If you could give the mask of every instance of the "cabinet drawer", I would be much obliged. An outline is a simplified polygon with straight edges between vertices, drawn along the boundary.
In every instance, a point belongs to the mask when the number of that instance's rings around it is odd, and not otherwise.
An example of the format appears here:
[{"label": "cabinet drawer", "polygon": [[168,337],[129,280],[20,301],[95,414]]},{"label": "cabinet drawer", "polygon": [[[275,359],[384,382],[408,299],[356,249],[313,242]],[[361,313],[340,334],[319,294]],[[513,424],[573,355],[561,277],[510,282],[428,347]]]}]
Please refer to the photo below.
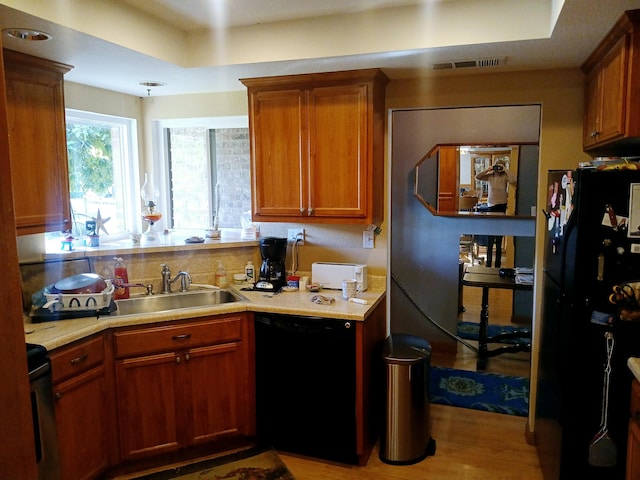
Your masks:
[{"label": "cabinet drawer", "polygon": [[225,342],[240,340],[242,335],[242,315],[232,316],[195,322],[191,322],[166,326],[161,326],[118,332],[114,333],[115,345],[115,354],[117,358],[166,351],[180,350],[202,345],[208,345]]},{"label": "cabinet drawer", "polygon": [[636,380],[632,380],[632,386],[630,404],[630,414],[632,419],[640,424],[640,383]]},{"label": "cabinet drawer", "polygon": [[81,343],[59,349],[52,352],[50,356],[52,368],[52,375],[54,383],[85,371],[96,365],[101,364],[104,360],[104,344],[103,337],[99,336]]}]

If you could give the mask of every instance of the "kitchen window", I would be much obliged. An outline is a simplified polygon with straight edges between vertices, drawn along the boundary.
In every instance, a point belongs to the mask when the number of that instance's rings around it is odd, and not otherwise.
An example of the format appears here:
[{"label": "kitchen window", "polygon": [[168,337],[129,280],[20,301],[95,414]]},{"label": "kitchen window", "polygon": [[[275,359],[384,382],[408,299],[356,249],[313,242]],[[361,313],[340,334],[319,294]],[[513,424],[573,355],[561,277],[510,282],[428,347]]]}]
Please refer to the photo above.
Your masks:
[{"label": "kitchen window", "polygon": [[165,227],[171,229],[202,230],[212,226],[217,214],[219,228],[241,228],[241,218],[245,215],[248,220],[251,206],[250,161],[249,135],[246,117],[175,120],[157,122],[156,137],[156,150],[160,153],[154,157],[155,167],[161,172],[155,180],[160,187],[161,200],[160,207],[164,209]]},{"label": "kitchen window", "polygon": [[125,237],[140,221],[140,185],[138,167],[136,120],[132,119],[67,109],[66,114],[66,126],[72,218],[72,232],[74,237],[81,238],[87,234],[87,221],[97,220],[98,216],[104,221],[104,229],[98,232],[101,238],[116,240]]}]

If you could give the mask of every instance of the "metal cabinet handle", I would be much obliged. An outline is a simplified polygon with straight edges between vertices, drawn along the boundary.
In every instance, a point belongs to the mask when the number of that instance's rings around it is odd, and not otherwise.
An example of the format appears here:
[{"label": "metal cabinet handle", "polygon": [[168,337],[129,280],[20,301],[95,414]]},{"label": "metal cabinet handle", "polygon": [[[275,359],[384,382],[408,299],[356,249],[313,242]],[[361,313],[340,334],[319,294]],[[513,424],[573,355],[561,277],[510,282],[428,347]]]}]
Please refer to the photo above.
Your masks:
[{"label": "metal cabinet handle", "polygon": [[305,208],[303,207],[300,208],[300,213],[304,213],[305,212]]},{"label": "metal cabinet handle", "polygon": [[70,360],[71,365],[76,365],[83,362],[87,360],[89,355],[86,352],[85,354]]},{"label": "metal cabinet handle", "polygon": [[172,340],[177,341],[183,341],[187,340],[191,338],[191,334],[182,334],[180,335],[176,335],[172,336]]},{"label": "metal cabinet handle", "polygon": [[63,396],[62,393],[58,392],[55,393],[55,398],[56,400],[60,400],[62,397]]},{"label": "metal cabinet handle", "polygon": [[185,361],[189,361],[190,359],[190,354],[188,351],[186,354],[185,352],[184,358],[185,356]]},{"label": "metal cabinet handle", "polygon": [[176,354],[175,360],[176,364],[180,364],[181,362],[181,358],[179,354]]},{"label": "metal cabinet handle", "polygon": [[309,207],[308,210],[308,214],[310,217],[313,213],[314,209],[311,207]]}]

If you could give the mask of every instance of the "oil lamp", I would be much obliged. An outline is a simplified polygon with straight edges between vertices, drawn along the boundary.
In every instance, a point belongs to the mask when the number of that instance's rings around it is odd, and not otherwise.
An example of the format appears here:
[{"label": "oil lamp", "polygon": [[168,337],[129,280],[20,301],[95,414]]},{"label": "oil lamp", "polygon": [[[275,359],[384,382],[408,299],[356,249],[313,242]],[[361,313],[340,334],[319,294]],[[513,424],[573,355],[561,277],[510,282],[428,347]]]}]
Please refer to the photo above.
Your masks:
[{"label": "oil lamp", "polygon": [[154,186],[153,181],[149,174],[145,172],[145,181],[141,190],[141,196],[145,204],[145,209],[142,213],[142,219],[148,223],[148,227],[142,236],[143,241],[148,242],[153,242],[158,241],[158,235],[154,228],[154,224],[160,220],[162,216],[161,212],[156,211],[156,203],[159,196],[159,190]]}]

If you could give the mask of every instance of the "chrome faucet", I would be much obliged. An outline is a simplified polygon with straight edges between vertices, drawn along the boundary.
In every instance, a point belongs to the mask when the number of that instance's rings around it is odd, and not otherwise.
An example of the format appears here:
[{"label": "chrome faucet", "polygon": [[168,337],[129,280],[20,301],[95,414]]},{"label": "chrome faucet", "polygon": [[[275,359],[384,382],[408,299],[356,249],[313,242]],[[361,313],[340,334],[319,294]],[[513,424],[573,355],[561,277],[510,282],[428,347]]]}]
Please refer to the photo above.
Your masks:
[{"label": "chrome faucet", "polygon": [[174,277],[176,278],[171,279],[171,272],[169,266],[166,264],[161,264],[162,268],[162,294],[172,293],[171,287],[172,283],[176,282],[180,277],[181,283],[181,287],[180,291],[184,292],[188,291],[190,284],[191,286],[192,281],[191,277],[189,273],[185,271],[181,271]]},{"label": "chrome faucet", "polygon": [[181,287],[179,291],[184,292],[188,291],[189,288],[192,282],[192,281],[191,277],[189,273],[185,271],[181,271],[171,280],[169,281],[170,285],[175,282],[179,277],[181,281]]}]

